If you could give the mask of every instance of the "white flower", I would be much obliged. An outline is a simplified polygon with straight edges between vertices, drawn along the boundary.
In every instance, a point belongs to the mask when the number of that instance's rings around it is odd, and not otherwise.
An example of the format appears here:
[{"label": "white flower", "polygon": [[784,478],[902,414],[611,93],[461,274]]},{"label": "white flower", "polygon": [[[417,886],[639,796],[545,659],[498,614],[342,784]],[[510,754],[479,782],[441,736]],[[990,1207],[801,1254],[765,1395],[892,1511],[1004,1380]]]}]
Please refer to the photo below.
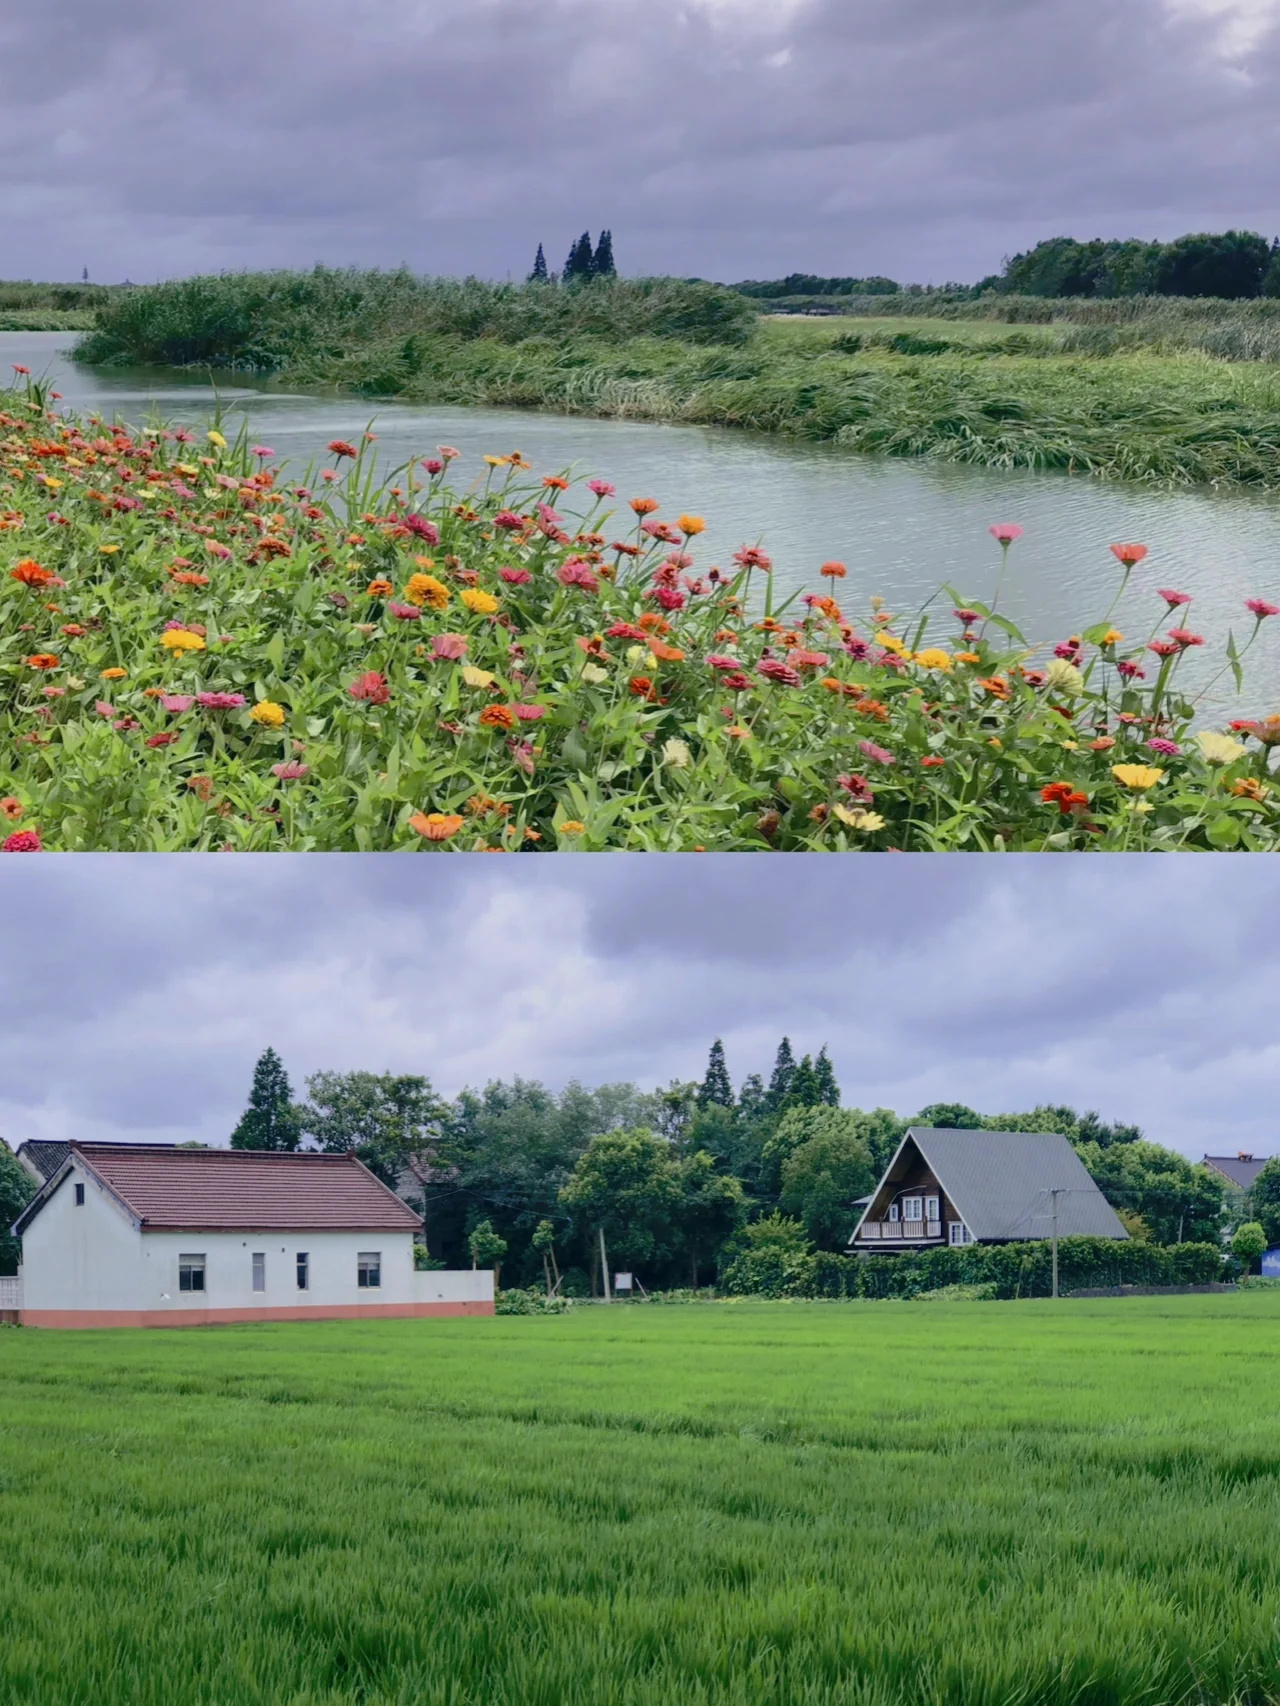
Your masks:
[{"label": "white flower", "polygon": [[1224,734],[1211,731],[1201,731],[1195,737],[1205,760],[1211,764],[1219,765],[1228,764],[1241,757],[1246,755],[1247,749],[1245,745]]},{"label": "white flower", "polygon": [[609,678],[608,672],[594,663],[588,663],[583,666],[581,674],[583,680],[590,684],[601,684],[607,682]]},{"label": "white flower", "polygon": [[679,769],[688,768],[692,760],[691,750],[685,741],[677,737],[671,737],[664,744],[662,751],[662,761],[665,766]]},{"label": "white flower", "polygon": [[1077,667],[1065,659],[1055,658],[1049,661],[1046,670],[1046,682],[1051,689],[1069,696],[1081,694],[1084,689],[1084,678]]}]

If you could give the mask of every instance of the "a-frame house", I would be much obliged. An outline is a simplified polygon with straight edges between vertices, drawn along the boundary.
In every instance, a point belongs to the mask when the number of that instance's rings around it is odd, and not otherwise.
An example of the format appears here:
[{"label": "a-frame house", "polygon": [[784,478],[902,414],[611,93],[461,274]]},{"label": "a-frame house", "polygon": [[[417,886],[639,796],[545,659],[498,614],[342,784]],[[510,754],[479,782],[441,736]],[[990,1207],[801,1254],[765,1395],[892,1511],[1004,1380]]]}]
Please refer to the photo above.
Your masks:
[{"label": "a-frame house", "polygon": [[1083,1235],[1125,1240],[1129,1235],[1064,1135],[1055,1134],[924,1127],[909,1128],[872,1195],[862,1201],[863,1213],[850,1239],[852,1251],[870,1252],[1030,1240]]}]

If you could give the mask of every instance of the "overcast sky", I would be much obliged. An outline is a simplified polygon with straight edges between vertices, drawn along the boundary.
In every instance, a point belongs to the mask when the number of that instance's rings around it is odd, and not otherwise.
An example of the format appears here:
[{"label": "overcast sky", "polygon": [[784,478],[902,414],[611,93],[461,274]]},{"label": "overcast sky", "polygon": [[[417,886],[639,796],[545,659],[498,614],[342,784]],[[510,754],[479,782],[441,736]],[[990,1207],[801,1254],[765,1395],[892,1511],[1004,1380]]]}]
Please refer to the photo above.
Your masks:
[{"label": "overcast sky", "polygon": [[647,1087],[701,1075],[711,1039],[723,1036],[733,1079],[769,1070],[779,1035],[788,1032],[798,1053],[828,1044],[847,1104],[914,1112],[933,1100],[961,1100],[992,1113],[1063,1101],[1145,1126],[1150,1136],[1184,1151],[1274,1151],[1280,1081],[1280,864],[1238,856],[665,856],[433,858],[307,855],[11,857],[0,870],[0,1128],[4,1137],[225,1141],[245,1102],[255,1058],[269,1044],[281,1054],[299,1092],[306,1074],[325,1068],[426,1073],[443,1093],[518,1073],[558,1086],[632,1079]]},{"label": "overcast sky", "polygon": [[620,269],[734,279],[800,270],[889,274],[911,280],[973,279],[997,268],[1003,256],[1052,234],[1171,237],[1191,229],[1280,228],[1280,0],[725,0],[222,0],[214,7],[160,0],[47,0],[0,9],[0,274],[135,280],[244,265],[399,264],[445,273],[524,274],[540,239],[554,268],[582,227],[612,226]]}]

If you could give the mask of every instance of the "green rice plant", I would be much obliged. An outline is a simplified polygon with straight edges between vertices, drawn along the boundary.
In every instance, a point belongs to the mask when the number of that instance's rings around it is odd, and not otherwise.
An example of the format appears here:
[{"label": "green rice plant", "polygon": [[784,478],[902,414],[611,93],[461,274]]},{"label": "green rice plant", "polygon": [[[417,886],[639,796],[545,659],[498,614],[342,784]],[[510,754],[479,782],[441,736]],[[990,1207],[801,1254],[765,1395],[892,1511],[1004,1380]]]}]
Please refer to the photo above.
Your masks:
[{"label": "green rice plant", "polygon": [[182,1332],[7,1333],[0,1351],[0,1697],[16,1705],[209,1706],[216,1702],[382,1706],[668,1706],[845,1706],[1262,1706],[1280,1693],[1275,1627],[1280,1468],[1273,1426],[1280,1380],[1263,1348],[1278,1322],[1275,1293],[1255,1288],[1225,1296],[1019,1303],[642,1305],[490,1320],[282,1324]]}]

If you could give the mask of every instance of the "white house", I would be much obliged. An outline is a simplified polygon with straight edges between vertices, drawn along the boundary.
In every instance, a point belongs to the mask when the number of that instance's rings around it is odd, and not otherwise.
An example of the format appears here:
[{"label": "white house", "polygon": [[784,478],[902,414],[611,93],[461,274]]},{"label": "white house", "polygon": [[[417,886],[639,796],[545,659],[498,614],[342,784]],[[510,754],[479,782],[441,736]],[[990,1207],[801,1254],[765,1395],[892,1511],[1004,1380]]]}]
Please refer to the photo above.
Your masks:
[{"label": "white house", "polygon": [[55,1327],[188,1325],[309,1318],[408,1317],[494,1313],[492,1271],[415,1271],[413,1248],[422,1220],[353,1156],[273,1153],[164,1146],[70,1143],[65,1159],[28,1205],[12,1229],[22,1240],[20,1317],[24,1325]]}]

